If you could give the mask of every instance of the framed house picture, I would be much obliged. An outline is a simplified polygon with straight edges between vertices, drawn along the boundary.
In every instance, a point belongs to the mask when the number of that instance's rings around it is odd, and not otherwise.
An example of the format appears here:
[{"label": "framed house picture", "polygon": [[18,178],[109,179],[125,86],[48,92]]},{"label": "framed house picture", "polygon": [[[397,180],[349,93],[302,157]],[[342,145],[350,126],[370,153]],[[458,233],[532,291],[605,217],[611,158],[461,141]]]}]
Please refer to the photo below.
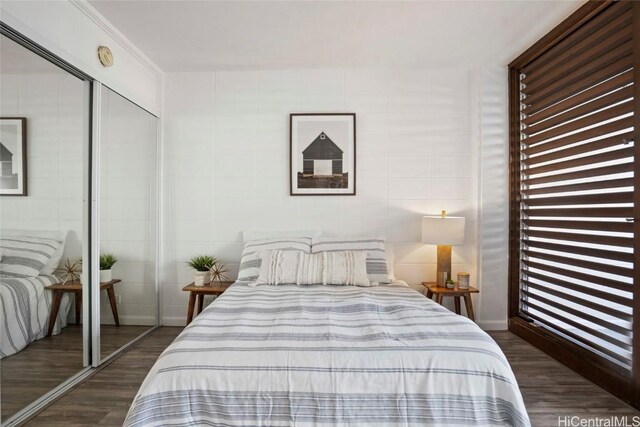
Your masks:
[{"label": "framed house picture", "polygon": [[290,117],[290,195],[294,196],[303,195],[356,195],[356,113],[292,113]]},{"label": "framed house picture", "polygon": [[27,158],[26,135],[26,118],[0,118],[0,196],[27,196]]}]

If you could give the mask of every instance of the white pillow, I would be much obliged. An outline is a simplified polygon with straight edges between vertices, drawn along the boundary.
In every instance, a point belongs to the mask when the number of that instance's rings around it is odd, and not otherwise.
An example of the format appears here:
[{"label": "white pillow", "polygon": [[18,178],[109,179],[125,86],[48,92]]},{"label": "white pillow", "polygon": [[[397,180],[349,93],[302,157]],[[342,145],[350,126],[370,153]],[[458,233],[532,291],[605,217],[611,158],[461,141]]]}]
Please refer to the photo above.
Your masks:
[{"label": "white pillow", "polygon": [[309,239],[320,237],[322,231],[318,230],[304,230],[282,231],[251,231],[247,230],[243,232],[243,241],[270,239],[277,239],[294,237],[299,238],[311,238]]},{"label": "white pillow", "polygon": [[366,270],[366,262],[367,254],[363,251],[350,251],[324,252],[316,254],[307,254],[301,251],[290,251],[274,250],[265,252],[262,257],[260,272],[257,284],[268,284],[272,285],[285,284],[310,285],[314,284],[333,285],[371,286]]},{"label": "white pillow", "polygon": [[3,256],[0,262],[0,274],[19,277],[33,277],[38,276],[45,267],[60,245],[61,241],[53,239],[22,236],[3,236],[0,245],[3,251]]},{"label": "white pillow", "polygon": [[367,271],[368,277],[371,282],[382,283],[387,283],[391,282],[388,271],[384,237],[373,237],[369,238],[365,237],[320,237],[312,239],[312,253],[343,251],[345,250],[356,251],[367,251]]},{"label": "white pillow", "polygon": [[52,275],[59,264],[64,252],[66,237],[67,233],[58,231],[46,230],[34,230],[12,229],[3,229],[0,238],[21,236],[26,237],[31,237],[56,240],[61,242],[61,244],[40,272],[40,274],[47,275]]},{"label": "white pillow", "polygon": [[279,249],[282,250],[295,250],[307,253],[311,252],[311,238],[273,238],[271,239],[262,239],[246,241],[243,249],[237,281],[244,282],[255,283],[259,276],[261,263],[261,254],[266,251]]}]

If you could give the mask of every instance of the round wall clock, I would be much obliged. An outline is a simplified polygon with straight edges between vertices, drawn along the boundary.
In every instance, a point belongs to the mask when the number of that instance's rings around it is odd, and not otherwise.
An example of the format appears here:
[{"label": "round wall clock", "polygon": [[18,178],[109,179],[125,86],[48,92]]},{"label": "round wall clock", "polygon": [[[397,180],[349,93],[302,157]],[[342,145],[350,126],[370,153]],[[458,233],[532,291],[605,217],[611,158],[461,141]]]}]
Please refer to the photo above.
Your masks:
[{"label": "round wall clock", "polygon": [[114,59],[113,61],[113,56],[111,51],[108,47],[104,46],[99,46],[98,51],[98,57],[101,64],[105,67],[109,67],[113,65]]}]

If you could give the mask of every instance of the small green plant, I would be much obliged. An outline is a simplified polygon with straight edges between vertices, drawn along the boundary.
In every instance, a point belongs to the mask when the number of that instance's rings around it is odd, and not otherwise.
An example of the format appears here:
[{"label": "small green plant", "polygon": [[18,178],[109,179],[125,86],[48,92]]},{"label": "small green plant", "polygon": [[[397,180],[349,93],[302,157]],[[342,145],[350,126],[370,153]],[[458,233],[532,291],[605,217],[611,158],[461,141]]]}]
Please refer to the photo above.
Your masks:
[{"label": "small green plant", "polygon": [[188,263],[189,266],[197,271],[201,272],[205,272],[210,270],[214,265],[218,261],[214,257],[207,255],[203,255],[192,257]]},{"label": "small green plant", "polygon": [[100,270],[110,270],[113,266],[118,260],[118,259],[115,255],[111,254],[102,254],[100,257]]}]

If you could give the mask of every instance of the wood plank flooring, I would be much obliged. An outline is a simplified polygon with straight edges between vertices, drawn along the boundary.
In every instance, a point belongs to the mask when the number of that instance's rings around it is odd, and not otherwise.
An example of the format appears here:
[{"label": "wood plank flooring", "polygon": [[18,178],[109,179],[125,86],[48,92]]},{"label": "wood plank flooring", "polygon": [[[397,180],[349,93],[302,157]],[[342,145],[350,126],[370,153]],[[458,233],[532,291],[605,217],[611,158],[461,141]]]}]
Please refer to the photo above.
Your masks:
[{"label": "wood plank flooring", "polygon": [[[598,416],[626,415],[637,416],[640,412],[606,392],[509,332],[490,333],[506,354],[517,377],[533,426],[545,427],[558,426],[558,416],[576,416],[587,418]],[[129,351],[48,408],[26,425],[30,427],[47,426],[87,427],[92,426],[121,426],[130,404],[146,374],[159,355],[182,329],[164,327],[155,331]]]},{"label": "wood plank flooring", "polygon": [[[0,361],[0,383],[1,419],[5,420],[18,411],[80,371],[83,367],[82,342],[82,326],[76,325],[67,325],[60,334],[44,338],[34,342],[17,354],[8,357]],[[122,326],[102,325],[101,332],[101,352],[104,357],[110,354],[147,330],[150,326]]]}]

